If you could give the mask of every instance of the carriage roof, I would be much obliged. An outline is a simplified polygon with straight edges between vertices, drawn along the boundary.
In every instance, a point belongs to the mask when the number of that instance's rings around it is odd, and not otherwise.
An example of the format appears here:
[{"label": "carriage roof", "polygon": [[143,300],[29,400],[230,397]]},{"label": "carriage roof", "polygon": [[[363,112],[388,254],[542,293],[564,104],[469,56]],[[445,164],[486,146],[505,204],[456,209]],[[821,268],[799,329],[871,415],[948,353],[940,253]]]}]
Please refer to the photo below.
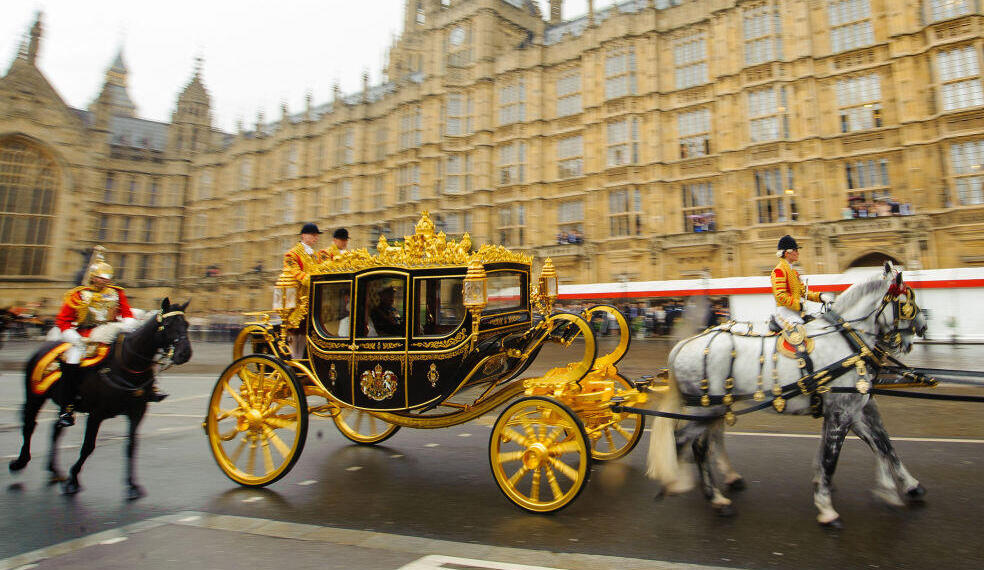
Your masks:
[{"label": "carriage roof", "polygon": [[503,262],[524,265],[528,271],[533,259],[528,255],[510,250],[500,245],[485,244],[473,252],[470,234],[465,232],[460,240],[449,239],[443,231],[435,233],[435,225],[425,210],[416,224],[414,233],[404,237],[403,242],[390,242],[381,234],[378,240],[375,255],[364,248],[341,252],[334,245],[329,248],[312,274],[326,274],[349,273],[374,268],[392,268],[415,269],[465,267],[475,261],[485,264]]}]

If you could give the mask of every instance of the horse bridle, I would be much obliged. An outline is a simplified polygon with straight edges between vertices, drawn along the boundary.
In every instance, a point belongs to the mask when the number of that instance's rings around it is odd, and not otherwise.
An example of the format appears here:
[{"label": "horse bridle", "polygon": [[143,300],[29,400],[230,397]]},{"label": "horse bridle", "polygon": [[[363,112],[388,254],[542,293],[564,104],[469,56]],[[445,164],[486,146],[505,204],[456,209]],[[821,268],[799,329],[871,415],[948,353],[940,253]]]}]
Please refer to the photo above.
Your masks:
[{"label": "horse bridle", "polygon": [[[183,334],[171,340],[160,349],[163,353],[160,359],[155,358],[156,355],[148,358],[139,354],[131,353],[133,355],[147,362],[147,367],[142,370],[132,370],[125,366],[119,357],[117,359],[118,363],[125,371],[135,374],[139,374],[147,372],[154,364],[161,365],[160,370],[165,370],[169,368],[173,365],[172,359],[176,343],[187,339],[187,334]],[[173,311],[166,313],[158,313],[155,318],[158,323],[156,333],[160,334],[164,332],[166,327],[164,321],[169,317],[185,315],[183,311]],[[119,335],[117,342],[121,349],[116,353],[121,356],[126,346],[122,341],[123,336]]]},{"label": "horse bridle", "polygon": [[[915,301],[915,291],[904,283],[900,284],[893,283],[884,297],[876,315],[876,321],[888,306],[892,306],[892,329],[878,336],[879,340],[891,347],[897,347],[901,345],[903,333],[918,334],[916,327],[916,318],[919,312],[919,308]],[[899,326],[904,320],[908,324],[904,326]]]}]

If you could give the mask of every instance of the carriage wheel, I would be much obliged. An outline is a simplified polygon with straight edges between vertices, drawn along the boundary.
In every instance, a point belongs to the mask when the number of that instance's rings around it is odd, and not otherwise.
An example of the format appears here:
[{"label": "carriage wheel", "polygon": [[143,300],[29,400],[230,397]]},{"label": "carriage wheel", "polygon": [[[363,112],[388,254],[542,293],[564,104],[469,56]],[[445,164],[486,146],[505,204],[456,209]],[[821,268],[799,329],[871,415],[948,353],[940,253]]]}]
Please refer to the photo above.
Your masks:
[{"label": "carriage wheel", "polygon": [[352,442],[362,445],[371,445],[383,442],[391,437],[399,430],[400,426],[386,422],[365,411],[352,408],[342,407],[333,418],[336,426],[343,435]]},{"label": "carriage wheel", "polygon": [[[645,420],[642,414],[623,413],[613,413],[614,423],[591,434],[591,455],[594,460],[603,461],[610,461],[623,457],[633,450],[641,439],[645,424]],[[620,374],[615,377],[616,383],[616,396],[622,392],[629,391],[635,392],[634,386]]]},{"label": "carriage wheel", "polygon": [[506,408],[498,418],[492,432],[489,445],[490,465],[495,479],[501,491],[519,507],[531,512],[545,513],[560,510],[576,498],[589,479],[591,458],[589,452],[588,440],[581,422],[571,409],[559,402],[543,397],[533,396],[520,399]]},{"label": "carriage wheel", "polygon": [[238,333],[233,345],[233,360],[237,360],[248,354],[269,354],[270,350],[269,345],[264,337],[267,332],[261,325],[247,325]]},{"label": "carriage wheel", "polygon": [[303,388],[292,371],[277,359],[264,355],[250,355],[235,361],[224,370],[213,390],[210,400],[205,425],[212,453],[219,467],[230,479],[244,486],[261,487],[277,481],[290,471],[303,449],[308,426],[307,404]]}]

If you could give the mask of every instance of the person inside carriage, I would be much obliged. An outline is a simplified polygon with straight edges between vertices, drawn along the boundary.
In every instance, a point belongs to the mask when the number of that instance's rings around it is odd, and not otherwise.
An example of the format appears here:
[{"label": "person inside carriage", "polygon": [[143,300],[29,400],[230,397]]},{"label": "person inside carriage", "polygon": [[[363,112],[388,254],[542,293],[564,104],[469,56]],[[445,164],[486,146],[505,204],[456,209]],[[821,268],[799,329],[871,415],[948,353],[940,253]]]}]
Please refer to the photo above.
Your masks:
[{"label": "person inside carriage", "polygon": [[[103,261],[98,261],[88,268],[88,284],[77,287],[66,293],[62,307],[55,322],[61,340],[72,345],[64,354],[63,361],[60,365],[62,374],[60,383],[66,395],[65,403],[59,414],[58,425],[65,428],[74,424],[74,402],[77,395],[81,361],[86,349],[86,340],[97,326],[112,322],[119,321],[128,329],[135,328],[136,321],[123,288],[112,283],[113,267]],[[150,401],[159,402],[168,396],[154,387],[148,397]]]},{"label": "person inside carriage", "polygon": [[401,336],[405,335],[402,315],[395,305],[396,287],[390,285],[382,288],[378,293],[378,299],[370,310],[369,317],[371,324],[378,336]]},{"label": "person inside carriage", "polygon": [[809,291],[797,272],[791,265],[799,260],[799,247],[793,236],[785,235],[779,240],[777,254],[779,260],[771,275],[771,284],[776,303],[774,318],[778,328],[787,328],[805,323],[803,305],[805,300],[816,302],[830,303],[834,301],[835,297],[834,293]]}]

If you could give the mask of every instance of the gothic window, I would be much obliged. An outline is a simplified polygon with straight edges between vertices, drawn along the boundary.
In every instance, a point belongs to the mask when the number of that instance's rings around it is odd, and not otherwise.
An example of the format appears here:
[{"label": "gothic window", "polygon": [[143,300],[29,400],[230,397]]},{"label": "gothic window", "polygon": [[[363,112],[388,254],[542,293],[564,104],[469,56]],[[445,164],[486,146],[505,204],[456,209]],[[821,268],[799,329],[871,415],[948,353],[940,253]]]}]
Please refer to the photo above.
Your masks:
[{"label": "gothic window", "polygon": [[113,202],[115,199],[115,176],[113,172],[108,172],[105,179],[103,201],[106,202]]},{"label": "gothic window", "polygon": [[520,184],[525,182],[526,145],[526,141],[514,141],[499,146],[499,185],[504,185]]},{"label": "gothic window", "polygon": [[504,246],[508,247],[513,246],[522,246],[525,242],[525,229],[526,213],[524,204],[517,204],[499,207],[498,216],[499,243]]},{"label": "gothic window", "polygon": [[975,46],[969,45],[948,51],[938,52],[936,55],[940,97],[943,112],[969,107],[978,106],[984,104],[984,92],[981,81],[978,50]]},{"label": "gothic window", "polygon": [[868,202],[881,197],[888,197],[890,193],[889,166],[889,160],[883,159],[873,159],[849,161],[845,163],[846,188],[849,202],[853,199]]},{"label": "gothic window", "polygon": [[639,163],[639,118],[633,117],[614,122],[608,123],[607,128],[607,166],[615,166]]},{"label": "gothic window", "polygon": [[843,133],[866,129],[882,127],[882,111],[881,102],[880,79],[877,73],[838,80],[836,87],[837,102],[839,109],[840,129]]},{"label": "gothic window", "polygon": [[925,0],[926,19],[928,23],[933,23],[965,15],[972,13],[974,9],[974,0]]},{"label": "gothic window", "polygon": [[632,46],[611,47],[606,53],[604,70],[605,76],[605,99],[613,99],[628,95],[633,95],[637,92],[635,52]]},{"label": "gothic window", "polygon": [[952,144],[950,150],[951,173],[956,191],[956,203],[951,205],[977,205],[984,204],[984,140],[976,140]]},{"label": "gothic window", "polygon": [[786,114],[786,92],[784,87],[778,86],[772,86],[748,92],[749,120],[749,127],[750,141],[754,143],[775,140],[782,138],[788,138],[788,122]]},{"label": "gothic window", "polygon": [[557,216],[558,226],[558,235],[567,234],[572,234],[577,235],[583,233],[584,227],[584,202],[582,199],[559,202],[558,207],[558,212]]},{"label": "gothic window", "polygon": [[678,130],[680,153],[682,159],[704,156],[710,154],[710,133],[711,129],[710,110],[704,108],[687,112],[683,112],[678,115]]},{"label": "gothic window", "polygon": [[755,192],[754,201],[757,213],[757,222],[761,224],[780,223],[797,221],[799,217],[795,196],[795,190],[792,169],[779,167],[758,170],[754,172]]},{"label": "gothic window", "polygon": [[456,136],[469,134],[472,128],[471,119],[472,104],[469,95],[465,93],[448,93],[446,100],[446,118],[445,131],[448,136]]},{"label": "gothic window", "polygon": [[398,203],[402,203],[410,201],[416,201],[420,199],[420,168],[418,163],[402,165],[398,170],[397,175],[397,199]]},{"label": "gothic window", "polygon": [[675,41],[674,46],[674,58],[676,89],[682,89],[703,84],[708,82],[708,59],[705,35],[704,31],[697,31]]},{"label": "gothic window", "polygon": [[617,237],[636,235],[642,235],[642,206],[641,191],[637,189],[612,190],[609,194],[609,216],[610,236]]},{"label": "gothic window", "polygon": [[682,211],[684,232],[699,232],[716,230],[716,225],[714,208],[713,187],[711,182],[696,182],[682,185]]},{"label": "gothic window", "polygon": [[558,177],[560,179],[581,176],[583,171],[583,160],[584,152],[583,139],[582,134],[564,138],[558,140],[557,145]]},{"label": "gothic window", "polygon": [[744,56],[746,65],[756,65],[766,62],[781,59],[782,53],[781,18],[777,7],[766,4],[748,8],[743,11]]},{"label": "gothic window", "polygon": [[830,29],[831,53],[837,53],[874,44],[874,38],[869,0],[828,0],[828,13]]},{"label": "gothic window", "polygon": [[525,108],[526,94],[524,79],[520,77],[500,87],[499,92],[499,125],[505,125],[517,122],[522,122],[526,120]]},{"label": "gothic window", "polygon": [[446,174],[445,189],[446,193],[451,194],[456,194],[471,191],[471,164],[470,155],[466,153],[451,153],[446,156],[446,165],[445,170]]},{"label": "gothic window", "polygon": [[577,114],[582,111],[581,85],[581,74],[580,67],[560,73],[556,82],[556,116],[561,117]]}]

